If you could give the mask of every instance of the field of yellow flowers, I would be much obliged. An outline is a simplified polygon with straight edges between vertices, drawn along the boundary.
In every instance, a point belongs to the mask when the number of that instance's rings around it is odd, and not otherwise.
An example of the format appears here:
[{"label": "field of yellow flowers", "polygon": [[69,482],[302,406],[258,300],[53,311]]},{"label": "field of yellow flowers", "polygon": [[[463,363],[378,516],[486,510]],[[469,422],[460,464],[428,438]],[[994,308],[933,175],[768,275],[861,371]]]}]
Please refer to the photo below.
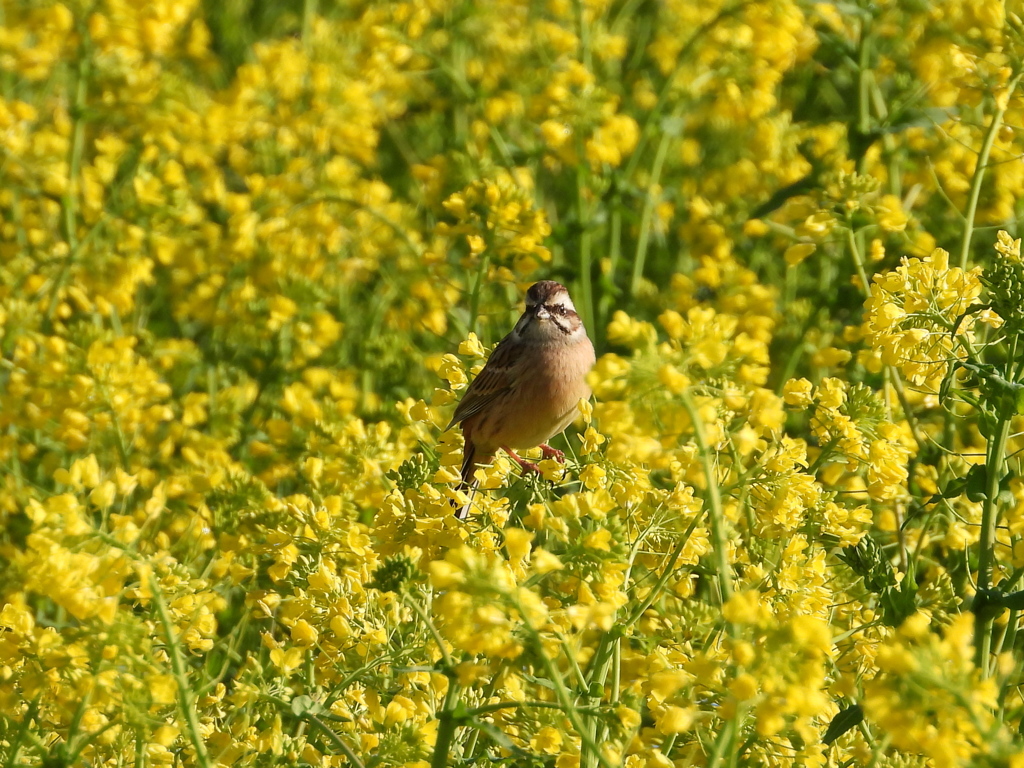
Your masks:
[{"label": "field of yellow flowers", "polygon": [[[1024,4],[1018,0],[343,0],[0,0],[0,765],[5,766],[268,766],[608,768],[848,766],[1024,768],[1024,474],[1024,268],[1016,219],[1024,210]],[[468,382],[521,311],[524,288],[542,278],[567,284],[598,350],[593,399],[559,445],[569,458],[526,477],[504,456],[484,473],[468,521],[453,516],[462,435],[442,431]]]}]

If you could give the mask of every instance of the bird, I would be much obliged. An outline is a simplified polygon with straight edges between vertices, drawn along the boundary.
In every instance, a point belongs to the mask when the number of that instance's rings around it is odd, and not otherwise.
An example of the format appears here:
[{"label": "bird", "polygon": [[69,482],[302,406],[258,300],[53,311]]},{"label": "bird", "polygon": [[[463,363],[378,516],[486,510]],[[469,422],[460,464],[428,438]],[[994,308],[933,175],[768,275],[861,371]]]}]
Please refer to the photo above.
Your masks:
[{"label": "bird", "polygon": [[[577,417],[579,402],[592,394],[585,377],[596,362],[594,348],[566,288],[556,281],[544,280],[533,284],[526,293],[525,310],[510,333],[497,344],[484,367],[471,383],[460,401],[446,430],[460,424],[465,439],[460,488],[475,488],[474,474],[477,467],[491,463],[499,447],[526,471],[539,471],[536,464],[522,459],[514,450],[540,447],[544,458],[553,458],[564,462],[564,453],[548,445],[547,441],[564,430]],[[458,519],[465,519],[469,513],[470,501],[457,511]]]}]

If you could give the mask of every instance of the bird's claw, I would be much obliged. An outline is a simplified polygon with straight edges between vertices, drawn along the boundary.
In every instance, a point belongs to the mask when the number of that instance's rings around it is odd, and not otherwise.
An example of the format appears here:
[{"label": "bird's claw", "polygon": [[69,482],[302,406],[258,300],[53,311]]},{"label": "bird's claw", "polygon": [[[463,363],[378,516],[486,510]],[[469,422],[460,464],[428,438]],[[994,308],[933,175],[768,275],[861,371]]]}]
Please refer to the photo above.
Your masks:
[{"label": "bird's claw", "polygon": [[560,463],[565,464],[565,455],[563,451],[553,448],[546,444],[541,444],[540,446],[542,453],[542,457],[544,460],[553,458]]},{"label": "bird's claw", "polygon": [[529,472],[540,474],[543,474],[537,464],[524,459],[507,447],[504,447],[505,452],[521,467],[524,473]]}]

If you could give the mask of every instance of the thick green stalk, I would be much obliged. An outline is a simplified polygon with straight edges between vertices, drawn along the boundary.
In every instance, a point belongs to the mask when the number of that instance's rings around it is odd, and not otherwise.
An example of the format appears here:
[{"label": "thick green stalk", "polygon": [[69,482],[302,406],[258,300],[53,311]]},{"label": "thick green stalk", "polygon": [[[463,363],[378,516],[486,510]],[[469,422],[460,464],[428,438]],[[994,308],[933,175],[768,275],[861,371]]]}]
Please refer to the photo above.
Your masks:
[{"label": "thick green stalk", "polygon": [[[1004,469],[1006,446],[1012,422],[1008,418],[1000,420],[996,432],[989,440],[986,458],[987,475],[986,490],[982,512],[977,580],[977,590],[979,594],[991,588],[993,580],[995,536],[999,517],[998,498],[1000,483]],[[984,677],[988,675],[994,616],[987,610],[975,615],[975,662]]]},{"label": "thick green stalk", "polygon": [[[441,711],[437,714],[438,728],[434,751],[431,762],[431,768],[443,768],[449,764],[449,754],[454,739],[457,726],[454,714],[458,702],[459,688],[455,680],[449,676],[449,685]],[[451,672],[454,666],[454,660],[448,651],[441,636],[425,608],[411,595],[405,594],[402,601],[413,610],[423,621],[439,649],[446,672]]]},{"label": "thick green stalk", "polygon": [[735,716],[724,723],[712,750],[708,758],[707,764],[709,768],[717,768],[725,755],[727,748],[734,743],[737,727]]},{"label": "thick green stalk", "polygon": [[439,722],[434,751],[431,762],[431,768],[445,768],[451,763],[449,754],[454,738],[457,725],[454,714],[458,697],[458,687],[454,679],[449,679],[449,684],[442,710],[437,716]]}]

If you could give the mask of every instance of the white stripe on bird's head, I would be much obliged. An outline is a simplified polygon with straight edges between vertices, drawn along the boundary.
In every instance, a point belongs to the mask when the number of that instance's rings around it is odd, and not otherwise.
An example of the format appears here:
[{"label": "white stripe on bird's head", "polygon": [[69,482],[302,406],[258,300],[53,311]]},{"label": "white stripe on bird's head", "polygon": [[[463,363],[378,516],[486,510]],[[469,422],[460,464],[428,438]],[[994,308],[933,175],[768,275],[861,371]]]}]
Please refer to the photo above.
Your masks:
[{"label": "white stripe on bird's head", "polygon": [[558,282],[548,280],[538,282],[531,286],[526,295],[526,306],[530,308],[538,305],[561,306],[566,309],[575,311],[575,308],[566,288]]}]

